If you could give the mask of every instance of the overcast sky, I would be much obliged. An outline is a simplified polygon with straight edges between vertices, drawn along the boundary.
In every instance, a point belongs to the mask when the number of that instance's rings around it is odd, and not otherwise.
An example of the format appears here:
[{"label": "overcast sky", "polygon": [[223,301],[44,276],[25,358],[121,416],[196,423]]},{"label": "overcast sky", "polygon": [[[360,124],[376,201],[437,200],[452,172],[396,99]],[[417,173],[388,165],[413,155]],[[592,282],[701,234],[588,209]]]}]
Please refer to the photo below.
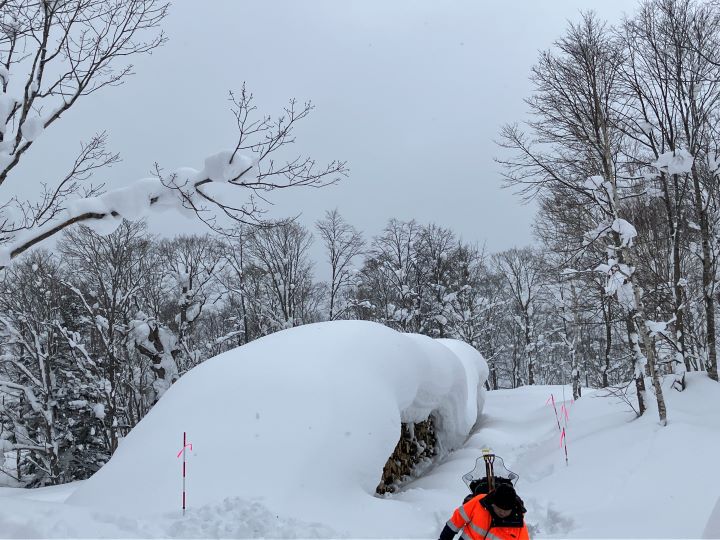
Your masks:
[{"label": "overcast sky", "polygon": [[[135,59],[136,74],[121,87],[108,89],[81,102],[37,142],[35,165],[18,175],[48,175],[66,167],[81,140],[100,130],[108,130],[113,150],[120,152],[124,161],[103,175],[111,187],[148,175],[156,161],[166,169],[182,166],[201,168],[204,157],[234,145],[235,132],[226,92],[239,89],[245,80],[262,112],[276,114],[290,97],[312,100],[317,110],[298,128],[296,150],[322,161],[347,160],[351,176],[339,185],[320,190],[306,189],[273,197],[275,216],[301,215],[301,221],[309,225],[336,206],[347,220],[370,236],[378,233],[390,217],[440,223],[494,251],[531,242],[532,207],[524,206],[510,191],[501,189],[494,142],[501,124],[522,119],[529,90],[528,75],[540,49],[548,48],[563,32],[568,20],[577,20],[580,10],[593,9],[612,23],[635,4],[625,0],[385,1],[305,1],[177,0],[163,26],[170,41],[151,56]],[[199,223],[166,214],[151,226],[162,234],[203,230]]]}]

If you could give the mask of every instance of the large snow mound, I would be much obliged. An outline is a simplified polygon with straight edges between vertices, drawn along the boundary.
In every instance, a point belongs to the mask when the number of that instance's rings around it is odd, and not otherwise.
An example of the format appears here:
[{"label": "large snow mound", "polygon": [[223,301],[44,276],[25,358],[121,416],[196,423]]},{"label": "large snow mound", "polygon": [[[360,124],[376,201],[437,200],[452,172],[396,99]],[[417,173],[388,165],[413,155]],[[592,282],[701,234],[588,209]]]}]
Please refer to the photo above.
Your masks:
[{"label": "large snow mound", "polygon": [[[410,519],[421,510],[406,504],[373,496],[384,466],[399,439],[401,422],[416,422],[434,415],[442,448],[447,452],[464,444],[482,409],[487,366],[479,353],[463,343],[400,333],[375,323],[356,321],[338,321],[303,326],[276,333],[208,360],[182,377],[122,442],[112,459],[68,499],[69,503],[138,516],[178,510],[181,502],[181,465],[178,456],[184,431],[194,448],[188,453],[187,492],[189,509],[216,504],[229,499],[257,500],[294,518],[325,523],[341,532],[388,534],[387,523],[373,522],[372,516],[384,514],[393,504]],[[402,535],[403,521],[399,518],[396,533]]]},{"label": "large snow mound", "polygon": [[[528,509],[526,518],[532,538],[718,538],[720,533],[720,469],[717,465],[717,449],[720,445],[720,385],[701,373],[687,373],[687,389],[680,393],[672,389],[672,376],[663,381],[669,416],[669,426],[661,427],[654,407],[638,419],[624,400],[603,389],[583,389],[583,398],[573,403],[569,386],[533,386],[488,392],[481,417],[471,438],[437,465],[387,499],[372,498],[351,484],[346,493],[310,497],[306,504],[277,505],[251,498],[231,497],[201,507],[192,499],[186,517],[175,511],[140,516],[123,511],[122,507],[110,510],[61,503],[73,491],[96,480],[41,489],[0,488],[0,537],[33,538],[183,538],[188,537],[263,538],[436,538],[451,514],[468,491],[460,476],[472,469],[483,448],[490,446],[520,478],[517,487]],[[565,405],[569,412],[568,427],[569,463],[560,445],[556,417],[548,399],[553,395],[559,408]],[[315,504],[323,518],[289,516]],[[348,505],[353,505],[354,516],[344,521],[337,514],[347,515]],[[226,462],[243,459],[241,450],[230,454]],[[151,482],[144,478],[136,492],[146,491]],[[221,426],[217,415],[207,421]],[[650,380],[646,380],[648,395],[652,397]],[[630,402],[635,398],[630,386]]]}]

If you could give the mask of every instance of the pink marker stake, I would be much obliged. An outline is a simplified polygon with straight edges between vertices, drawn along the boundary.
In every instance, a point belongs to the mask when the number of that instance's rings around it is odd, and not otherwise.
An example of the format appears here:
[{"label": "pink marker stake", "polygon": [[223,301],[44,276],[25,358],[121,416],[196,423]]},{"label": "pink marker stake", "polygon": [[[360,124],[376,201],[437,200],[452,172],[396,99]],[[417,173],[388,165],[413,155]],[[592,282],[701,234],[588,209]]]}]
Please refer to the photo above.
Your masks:
[{"label": "pink marker stake", "polygon": [[553,407],[556,418],[556,420],[559,431],[561,430],[558,413],[557,410],[554,398],[554,394],[551,394],[550,398],[546,401],[546,405],[551,402]]},{"label": "pink marker stake", "polygon": [[566,464],[567,465],[569,464],[568,461],[567,438],[565,429],[563,426],[560,438],[560,448],[564,449]]},{"label": "pink marker stake", "polygon": [[182,473],[182,507],[183,515],[185,515],[186,505],[186,451],[189,446],[191,452],[192,450],[192,443],[187,443],[186,436],[186,431],[183,434],[183,447],[177,456],[178,459],[182,455],[183,460]]},{"label": "pink marker stake", "polygon": [[182,494],[182,506],[183,516],[185,515],[186,507],[186,449],[187,445],[186,438],[186,431],[183,434],[183,450],[182,448],[183,462],[182,475],[183,479]]}]

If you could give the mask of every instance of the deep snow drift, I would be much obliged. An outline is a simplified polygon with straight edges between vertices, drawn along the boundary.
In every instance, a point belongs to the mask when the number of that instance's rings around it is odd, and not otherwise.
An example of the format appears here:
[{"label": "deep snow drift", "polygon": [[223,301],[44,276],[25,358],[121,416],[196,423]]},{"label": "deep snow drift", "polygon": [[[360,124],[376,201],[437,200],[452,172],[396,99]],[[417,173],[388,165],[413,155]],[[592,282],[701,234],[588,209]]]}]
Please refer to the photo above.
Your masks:
[{"label": "deep snow drift", "polygon": [[[521,478],[517,487],[528,508],[527,521],[532,537],[580,538],[720,538],[720,470],[716,448],[720,447],[720,386],[702,373],[688,373],[686,390],[681,393],[665,386],[670,424],[660,428],[655,410],[637,419],[624,402],[602,390],[585,390],[582,398],[572,405],[569,387],[537,386],[488,392],[482,414],[470,439],[392,497],[376,498],[364,489],[371,475],[365,472],[371,460],[385,463],[362,430],[364,410],[377,424],[371,429],[390,451],[398,433],[373,402],[390,402],[402,394],[408,416],[430,406],[431,398],[444,384],[462,394],[462,384],[451,375],[465,370],[471,383],[473,364],[484,378],[486,368],[470,347],[456,342],[441,342],[369,327],[345,346],[321,337],[335,332],[277,334],[293,339],[268,345],[296,360],[302,356],[312,369],[293,364],[287,366],[289,379],[278,368],[279,360],[265,357],[258,349],[247,357],[248,373],[266,360],[275,379],[262,388],[249,382],[216,380],[236,372],[235,359],[223,360],[193,383],[178,383],[163,399],[174,406],[155,409],[147,428],[123,442],[121,464],[83,483],[37,490],[0,489],[0,537],[233,538],[354,537],[435,538],[467,490],[460,477],[472,468],[483,447],[490,445]],[[194,431],[188,430],[195,454],[189,457],[189,512],[180,516],[180,470],[177,458],[182,430],[191,421]],[[427,358],[441,355],[453,366],[400,385],[395,375],[407,366],[426,366]],[[345,484],[326,477],[321,461],[329,457],[323,443],[354,454],[341,471]],[[553,409],[546,403],[551,394],[569,409],[568,434],[569,462],[566,466]],[[446,438],[461,424],[470,425],[474,403],[471,396],[466,403],[445,402],[445,414],[453,409],[455,421],[444,425]],[[284,447],[263,457],[255,447],[260,441],[234,447],[228,444],[249,429],[250,438],[269,438]],[[263,474],[252,469],[266,469],[273,478],[257,499],[248,484]],[[338,404],[305,424],[296,422],[337,394]],[[389,382],[375,386],[369,403],[362,401],[364,385],[385,375]],[[336,370],[320,359],[332,351],[344,353]],[[186,421],[174,420],[176,409],[205,411]],[[348,360],[369,353],[365,370]],[[204,442],[204,433],[219,433],[218,444]],[[80,504],[61,504],[72,491]],[[397,401],[393,422],[399,422],[403,409]],[[203,469],[216,475],[207,481],[198,476]],[[316,350],[300,349],[311,341],[320,342]],[[204,453],[221,451],[211,464]],[[433,379],[430,389],[421,390],[428,377]],[[415,350],[412,361],[400,351]],[[329,471],[341,470],[331,458]],[[204,489],[210,503],[199,503]],[[228,495],[229,486],[237,486],[237,495]],[[171,509],[163,512],[168,491]],[[383,344],[367,342],[370,333]],[[171,433],[172,443],[164,443],[165,432]],[[228,401],[233,403],[221,409],[215,403]],[[298,489],[301,478],[313,482]],[[303,387],[307,403],[297,397]],[[170,469],[166,481],[161,473],[166,466]],[[450,357],[440,343],[456,352]],[[465,384],[470,395],[477,386]],[[353,438],[365,440],[354,447]],[[228,395],[215,395],[218,388]]]},{"label": "deep snow drift", "polygon": [[181,378],[124,440],[111,460],[67,500],[70,504],[88,506],[107,512],[118,511],[138,516],[178,510],[180,501],[180,465],[177,457],[185,430],[194,448],[188,462],[188,501],[190,508],[221,503],[226,498],[258,499],[262,504],[292,518],[326,523],[343,535],[404,534],[403,518],[391,532],[382,519],[389,505],[408,520],[423,519],[412,506],[373,496],[384,465],[399,439],[401,421],[420,422],[434,412],[441,446],[448,451],[459,447],[466,441],[481,409],[487,366],[479,353],[464,343],[403,334],[372,322],[342,321],[302,326],[274,334],[208,360]]},{"label": "deep snow drift", "polygon": [[[562,387],[539,386],[489,392],[481,429],[469,440],[468,447],[490,444],[520,478],[518,489],[528,508],[527,520],[537,536],[556,536],[570,538],[701,538],[720,491],[720,465],[717,458],[720,445],[720,384],[710,380],[704,372],[687,373],[687,388],[682,393],[672,389],[673,376],[666,377],[663,389],[668,409],[668,426],[659,426],[657,411],[651,409],[639,419],[621,399],[609,396],[606,390],[584,390],[584,396],[572,405],[569,386],[565,390],[569,415],[568,437],[569,463],[566,467],[552,407],[545,404],[551,393],[562,401]],[[720,529],[716,529],[711,537],[720,537]]]}]

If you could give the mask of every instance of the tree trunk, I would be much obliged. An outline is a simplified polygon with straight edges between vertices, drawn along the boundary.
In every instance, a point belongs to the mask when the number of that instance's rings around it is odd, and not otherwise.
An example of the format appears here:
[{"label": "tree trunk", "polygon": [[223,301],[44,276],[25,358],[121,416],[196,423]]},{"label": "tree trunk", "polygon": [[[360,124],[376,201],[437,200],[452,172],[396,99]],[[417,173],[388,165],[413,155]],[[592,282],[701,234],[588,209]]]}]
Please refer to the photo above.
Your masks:
[{"label": "tree trunk", "polygon": [[676,348],[675,361],[684,364],[685,371],[690,370],[690,366],[686,348],[684,316],[685,302],[685,294],[681,263],[681,253],[680,248],[682,240],[681,236],[680,217],[682,202],[678,174],[672,175],[673,181],[673,195],[671,201],[671,194],[669,189],[667,176],[663,173],[660,177],[663,189],[663,193],[668,223],[668,231],[671,244],[673,295],[674,336],[672,338]]},{"label": "tree trunk", "polygon": [[703,269],[702,273],[703,291],[706,319],[708,352],[707,371],[711,379],[718,381],[718,374],[716,344],[713,265],[710,236],[708,211],[704,203],[698,174],[694,166],[692,171],[696,210],[700,223],[703,258]]},{"label": "tree trunk", "polygon": [[610,356],[612,345],[612,327],[611,314],[609,300],[606,302],[603,297],[602,303],[604,324],[605,326],[605,335],[606,339],[605,343],[604,360],[604,365],[602,373],[602,383],[604,389],[609,386],[608,374],[610,367]]},{"label": "tree trunk", "polygon": [[[333,321],[335,313],[334,314],[335,299],[337,291],[336,290],[336,283],[337,279],[336,274],[337,269],[335,263],[333,262],[331,270],[332,272],[330,285],[329,318],[328,320]],[[334,255],[335,254],[331,253],[331,262],[334,261]]]},{"label": "tree trunk", "polygon": [[531,351],[530,318],[527,309],[524,314],[525,322],[525,327],[524,332],[525,336],[525,347],[526,355],[528,366],[528,384],[533,386],[534,382],[534,372],[533,357]]},{"label": "tree trunk", "polygon": [[646,409],[645,400],[646,396],[645,394],[646,390],[644,380],[645,372],[645,368],[637,340],[637,334],[635,330],[635,324],[632,317],[629,313],[626,319],[626,325],[628,336],[628,342],[630,346],[633,360],[634,374],[635,383],[638,402],[638,412],[639,416],[643,415]]},{"label": "tree trunk", "polygon": [[575,344],[576,340],[574,336],[570,344],[571,368],[571,377],[572,383],[573,399],[576,400],[581,397],[580,384],[580,376],[578,367],[576,349]]},{"label": "tree trunk", "polygon": [[578,318],[578,311],[576,308],[578,304],[574,283],[571,281],[570,285],[573,319],[573,330],[572,328],[573,337],[571,343],[572,381],[573,397],[574,401],[581,397],[581,391],[580,376],[577,358],[577,344],[582,342],[580,332],[580,322]]},{"label": "tree trunk", "polygon": [[635,377],[636,392],[638,399],[639,415],[642,416],[646,410],[645,399],[646,391],[644,378],[643,374]]},{"label": "tree trunk", "polygon": [[[643,291],[634,278],[635,270],[632,270],[629,276],[625,276],[625,282],[631,286],[634,302],[629,314],[635,321],[635,330],[640,336],[645,352],[645,357],[655,391],[660,422],[663,426],[667,425],[667,414],[660,380],[656,365],[654,344],[651,338],[646,324],[648,320],[643,301]],[[631,268],[635,268],[631,250],[632,242],[623,242],[618,231],[613,231],[614,250],[619,262],[624,264]],[[617,186],[617,179],[612,175],[612,189],[611,206],[612,214],[615,220],[620,219],[620,207]],[[605,164],[607,172],[612,171],[609,150],[610,146],[606,144]],[[636,338],[633,345],[637,356],[642,356]]]},{"label": "tree trunk", "polygon": [[662,388],[660,376],[657,370],[655,354],[655,346],[645,323],[648,320],[643,307],[641,296],[640,287],[633,283],[633,291],[635,298],[636,308],[632,316],[636,319],[636,327],[642,340],[645,351],[645,356],[647,360],[647,364],[655,393],[658,407],[658,413],[660,422],[663,426],[667,425],[667,413]]}]

